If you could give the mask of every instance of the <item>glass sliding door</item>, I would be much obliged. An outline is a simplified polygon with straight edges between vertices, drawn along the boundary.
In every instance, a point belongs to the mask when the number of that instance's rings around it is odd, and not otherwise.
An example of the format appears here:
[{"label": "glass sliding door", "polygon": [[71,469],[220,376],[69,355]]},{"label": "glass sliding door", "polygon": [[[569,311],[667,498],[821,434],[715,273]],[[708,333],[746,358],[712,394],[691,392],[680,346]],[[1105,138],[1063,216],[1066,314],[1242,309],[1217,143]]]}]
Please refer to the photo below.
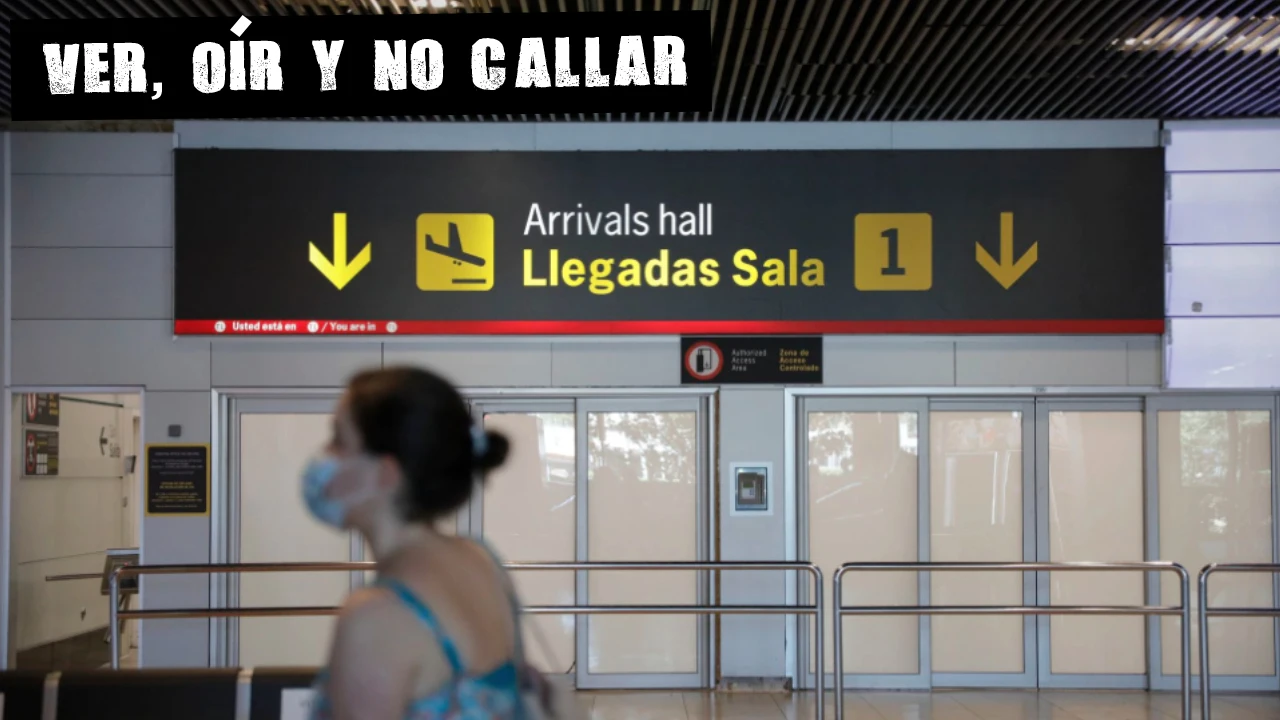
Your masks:
[{"label": "glass sliding door", "polygon": [[[1154,450],[1148,456],[1149,542],[1157,559],[1181,563],[1195,576],[1206,563],[1276,563],[1275,532],[1275,434],[1276,406],[1274,397],[1244,396],[1240,397],[1174,397],[1154,399],[1148,405],[1147,437]],[[1280,690],[1277,674],[1277,620],[1268,618],[1211,618],[1209,630],[1214,656],[1212,667],[1215,690]],[[1221,574],[1210,580],[1209,606],[1274,606],[1277,578],[1263,574]],[[1179,618],[1162,618],[1152,623],[1155,640],[1151,655],[1152,685],[1163,689],[1175,687],[1180,669]],[[1153,586],[1154,600],[1162,604],[1178,604],[1179,590],[1172,576]],[[1198,627],[1192,627],[1192,673],[1198,673]],[[1192,604],[1199,602],[1193,585]]]},{"label": "glass sliding door", "polygon": [[[578,400],[576,421],[578,548],[579,559],[590,561],[695,561],[707,558],[707,463],[708,453],[704,401],[698,398]],[[577,638],[577,679],[579,688],[699,688],[707,683],[708,651],[706,617],[690,615],[592,615],[580,620]],[[600,571],[578,574],[577,596],[592,604],[696,604],[710,599],[704,573],[687,571]]]},{"label": "glass sliding door", "polygon": [[[806,518],[807,536],[802,536],[802,556],[821,567],[828,589],[837,569],[846,562],[911,562],[927,559],[927,543],[920,542],[922,470],[921,449],[927,447],[926,402],[922,399],[809,398],[802,402],[798,459],[802,475],[800,504]],[[928,620],[911,616],[844,617],[843,622],[845,687],[928,687],[929,679],[922,642]],[[855,572],[844,575],[843,602],[848,605],[923,605],[922,587],[914,572]],[[807,618],[802,620],[804,646],[801,657],[806,687],[814,687],[814,633],[820,630]],[[826,670],[833,669],[832,618],[823,626]],[[800,577],[800,602],[812,602],[809,578]]]},{"label": "glass sliding door", "polygon": [[[300,476],[307,461],[324,448],[331,436],[334,398],[239,399],[233,403],[233,443],[228,506],[232,511],[229,561],[251,563],[340,562],[360,559],[362,544],[354,534],[337,531],[314,520],[305,507],[300,489]],[[227,664],[245,666],[322,666],[330,643],[334,619],[329,617],[232,618],[224,626],[230,651]],[[339,605],[360,579],[357,573],[326,572],[322,573],[257,573],[227,577],[223,589],[231,606],[312,606]]]},{"label": "glass sliding door", "polygon": [[[1140,400],[1037,401],[1036,444],[1038,562],[1140,562],[1144,560],[1143,417]],[[1039,616],[1039,687],[1078,688],[1144,688],[1146,684],[1146,620],[1135,616]],[[1038,590],[1041,605],[1144,605],[1146,579],[1141,572],[1039,573]]]},{"label": "glass sliding door", "polygon": [[[1019,562],[1094,562],[1173,561],[1182,564],[1194,577],[1208,563],[1274,563],[1280,556],[1275,520],[1280,502],[1275,487],[1277,397],[1257,394],[1228,397],[1162,395],[1143,398],[911,399],[824,396],[801,398],[797,407],[798,555],[819,564],[829,579],[841,563],[856,561]],[[849,618],[844,620],[846,688],[993,687],[1175,690],[1180,677],[1180,617],[995,615]],[[1181,599],[1174,575],[1131,572],[1029,573],[981,571],[922,574],[852,573],[845,576],[844,605],[1177,605]],[[1232,617],[1211,619],[1215,682],[1226,691],[1280,691],[1280,620]],[[1212,579],[1209,602],[1215,607],[1275,606],[1280,578],[1265,574],[1226,574]],[[812,688],[814,627],[800,622],[798,683]],[[1199,673],[1196,628],[1192,627],[1192,672]],[[828,667],[834,657],[827,628]]]},{"label": "glass sliding door", "polygon": [[[1034,404],[1029,401],[935,401],[930,404],[929,476],[930,560],[938,562],[1019,562],[1035,558],[1034,447]],[[931,681],[934,687],[1034,687],[1036,683],[1035,622],[1034,616],[938,616],[931,618]],[[1032,573],[1000,572],[934,572],[930,578],[929,597],[933,605],[1014,605],[1034,602],[1035,579]]]},{"label": "glass sliding door", "polygon": [[[505,465],[487,474],[481,494],[472,505],[470,520],[472,531],[483,536],[505,562],[574,562],[577,556],[577,476],[574,403],[542,402],[528,403],[476,403],[476,413],[486,430],[503,433],[512,445]],[[544,672],[558,674],[572,672],[576,658],[576,616],[528,615],[524,618],[526,651],[531,662]],[[511,574],[523,603],[527,605],[574,605],[577,601],[575,572],[524,571]]]}]

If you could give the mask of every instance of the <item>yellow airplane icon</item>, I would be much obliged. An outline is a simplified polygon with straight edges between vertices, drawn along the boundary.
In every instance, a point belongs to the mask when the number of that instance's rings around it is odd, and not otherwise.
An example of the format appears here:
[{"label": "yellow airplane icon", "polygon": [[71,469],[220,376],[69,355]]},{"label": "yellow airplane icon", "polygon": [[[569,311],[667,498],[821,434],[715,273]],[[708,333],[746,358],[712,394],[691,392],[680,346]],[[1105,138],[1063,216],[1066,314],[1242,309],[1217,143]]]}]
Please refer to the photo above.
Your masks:
[{"label": "yellow airplane icon", "polygon": [[494,278],[494,220],[490,214],[427,214],[418,215],[416,226],[416,278],[419,289],[425,291],[486,291],[492,289]]}]

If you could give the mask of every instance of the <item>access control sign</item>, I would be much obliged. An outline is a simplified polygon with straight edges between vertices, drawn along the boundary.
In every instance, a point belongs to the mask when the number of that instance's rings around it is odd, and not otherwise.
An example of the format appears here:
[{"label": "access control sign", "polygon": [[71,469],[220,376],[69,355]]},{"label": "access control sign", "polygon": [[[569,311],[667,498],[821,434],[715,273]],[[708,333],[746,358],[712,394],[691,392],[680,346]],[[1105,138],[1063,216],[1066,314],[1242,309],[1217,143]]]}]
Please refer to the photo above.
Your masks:
[{"label": "access control sign", "polygon": [[709,337],[683,337],[681,344],[681,376],[683,384],[823,384],[823,338],[819,336],[784,335],[779,336]]},{"label": "access control sign", "polygon": [[1163,332],[1163,152],[1157,149],[988,151],[650,152],[393,152],[176,150],[175,329],[178,334],[426,335],[559,334],[1153,333]]}]

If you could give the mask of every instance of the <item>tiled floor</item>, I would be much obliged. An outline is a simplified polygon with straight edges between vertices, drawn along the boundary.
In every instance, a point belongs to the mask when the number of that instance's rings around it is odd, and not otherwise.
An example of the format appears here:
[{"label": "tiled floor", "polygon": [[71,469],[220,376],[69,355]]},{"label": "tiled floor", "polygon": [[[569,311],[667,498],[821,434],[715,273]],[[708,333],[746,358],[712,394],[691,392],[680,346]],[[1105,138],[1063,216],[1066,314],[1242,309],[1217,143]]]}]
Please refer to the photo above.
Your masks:
[{"label": "tiled floor", "polygon": [[[845,708],[845,720],[1180,720],[1180,696],[1173,694],[1056,691],[1050,692],[940,691],[932,693],[880,692],[847,694]],[[808,694],[782,695],[746,693],[722,694],[661,692],[641,693],[605,692],[579,695],[591,712],[591,720],[810,720],[813,716],[813,698]],[[1213,720],[1280,720],[1280,695],[1253,696],[1215,694]],[[826,720],[835,720],[831,695],[826,696]],[[1197,705],[1193,716],[1200,718]]]}]

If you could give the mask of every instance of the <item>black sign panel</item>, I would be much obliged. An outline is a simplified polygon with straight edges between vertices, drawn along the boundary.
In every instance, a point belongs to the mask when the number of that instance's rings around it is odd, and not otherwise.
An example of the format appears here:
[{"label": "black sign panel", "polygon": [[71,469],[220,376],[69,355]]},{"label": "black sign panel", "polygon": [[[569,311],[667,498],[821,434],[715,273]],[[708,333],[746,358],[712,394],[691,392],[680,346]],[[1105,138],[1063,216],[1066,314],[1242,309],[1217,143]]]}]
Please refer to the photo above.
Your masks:
[{"label": "black sign panel", "polygon": [[37,393],[27,393],[24,398],[25,424],[54,427],[60,426],[60,398],[59,394]]},{"label": "black sign panel", "polygon": [[147,502],[146,511],[147,515],[206,515],[209,511],[209,490],[210,480],[209,445],[176,445],[158,444],[146,446],[146,474]]},{"label": "black sign panel", "polygon": [[681,375],[683,384],[821,384],[823,380],[822,353],[823,337],[782,336],[770,337],[734,337],[682,338],[681,351]]},{"label": "black sign panel", "polygon": [[[707,111],[711,108],[713,79],[711,13],[705,11],[550,13],[409,13],[265,16],[258,3],[249,17],[176,18],[166,12],[151,18],[16,19],[12,35],[14,117],[22,120],[276,118],[370,115],[651,112]],[[174,10],[175,0],[165,0],[156,6]]]},{"label": "black sign panel", "polygon": [[24,430],[24,456],[23,475],[30,477],[57,476],[59,464],[59,435],[56,431]]},{"label": "black sign panel", "polygon": [[1157,333],[1163,331],[1163,151],[1156,149],[981,151],[434,153],[176,150],[176,331],[180,334],[515,334],[1122,333]]}]

